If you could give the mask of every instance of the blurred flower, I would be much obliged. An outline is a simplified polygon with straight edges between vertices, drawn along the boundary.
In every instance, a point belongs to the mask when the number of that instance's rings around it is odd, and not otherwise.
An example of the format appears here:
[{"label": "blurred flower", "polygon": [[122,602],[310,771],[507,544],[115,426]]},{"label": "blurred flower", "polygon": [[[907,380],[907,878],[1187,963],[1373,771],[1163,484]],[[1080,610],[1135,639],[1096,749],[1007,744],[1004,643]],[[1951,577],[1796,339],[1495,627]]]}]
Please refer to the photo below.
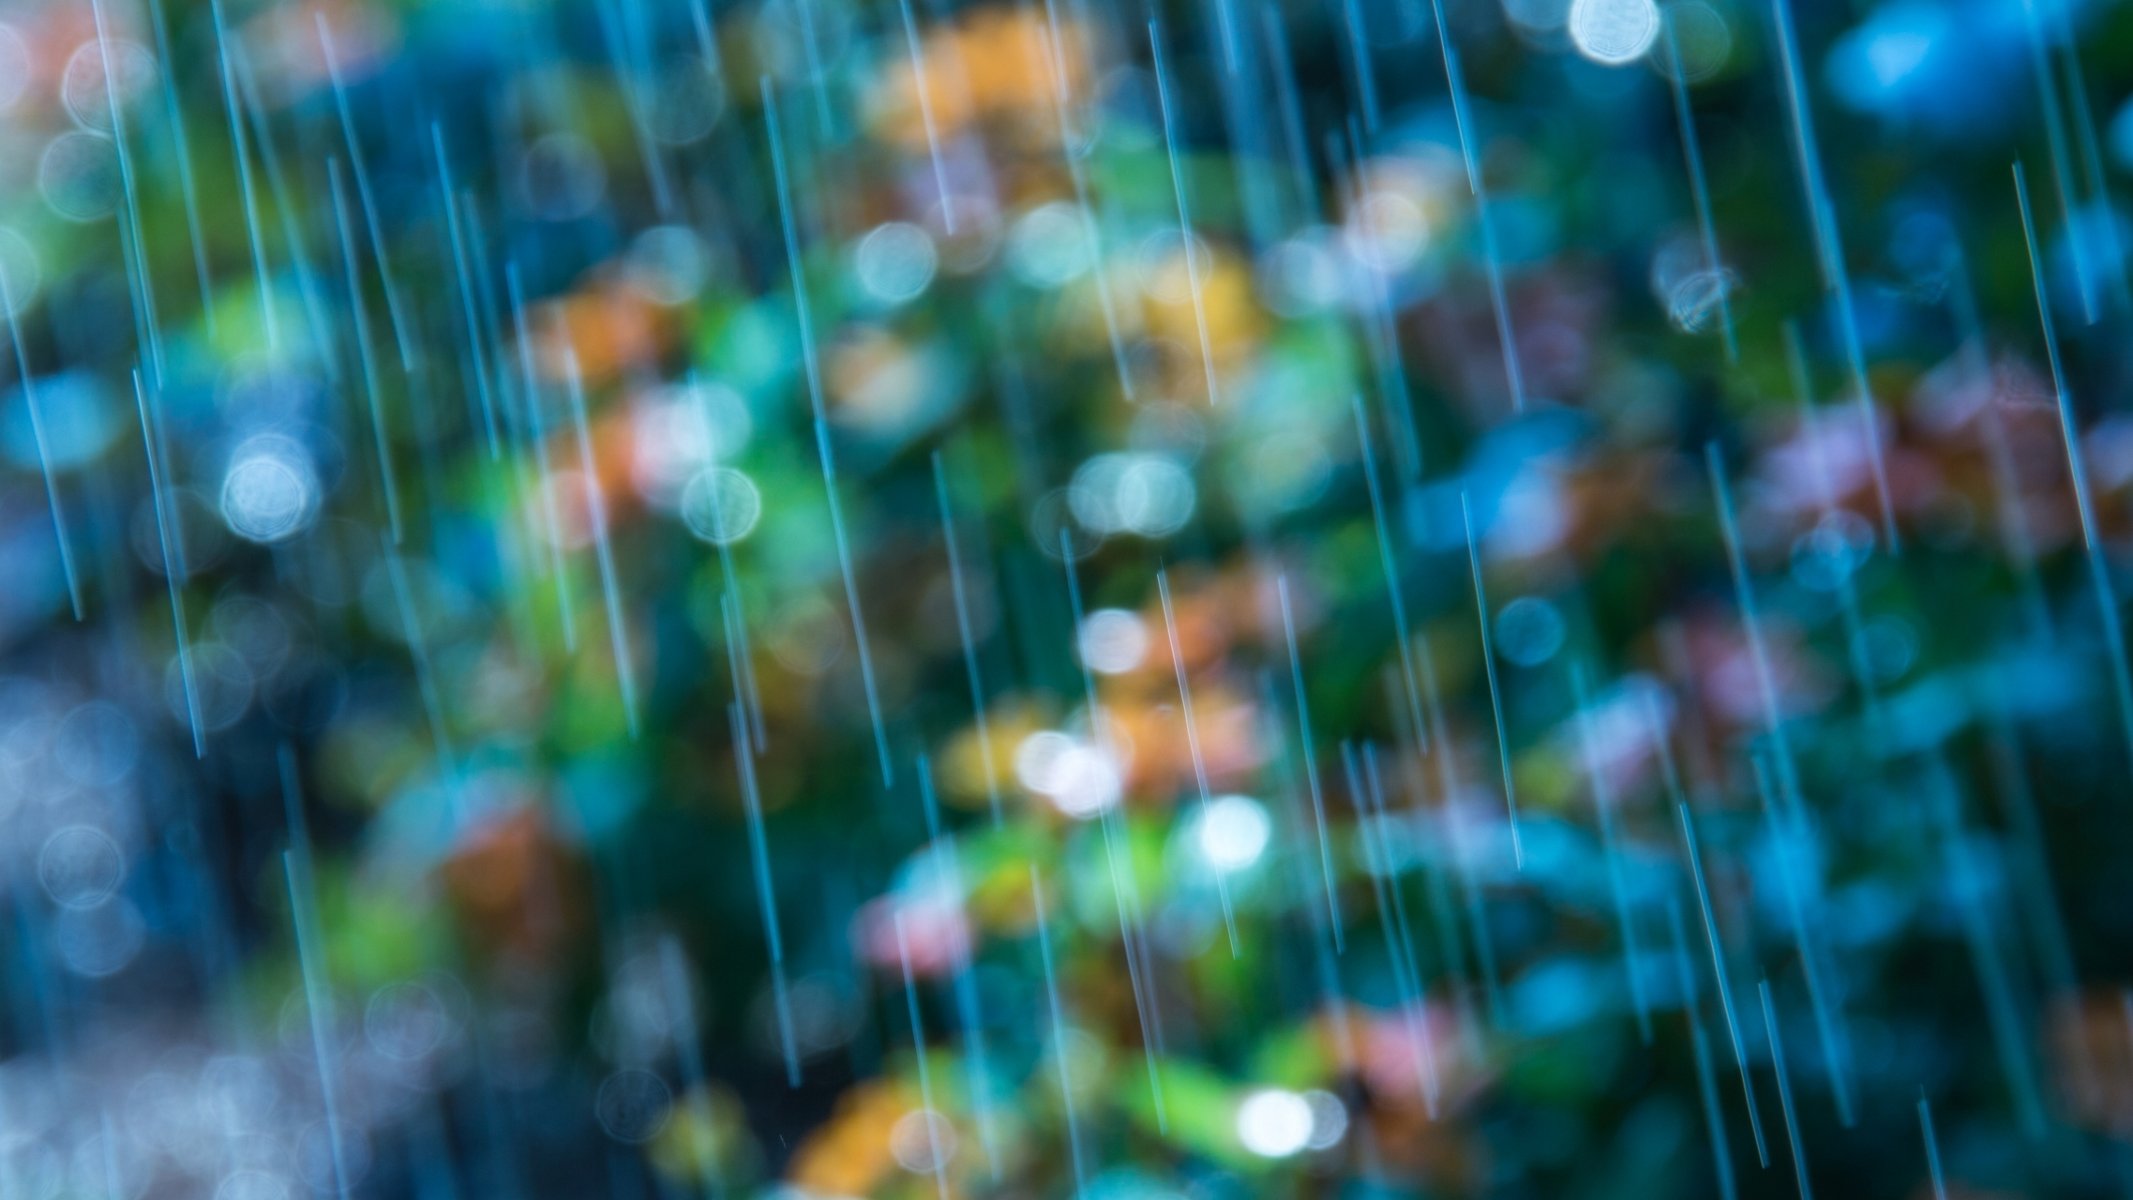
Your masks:
[{"label": "blurred flower", "polygon": [[897,1166],[891,1138],[899,1121],[918,1108],[918,1098],[902,1084],[887,1079],[863,1082],[844,1093],[830,1119],[796,1149],[786,1175],[790,1184],[825,1196],[855,1196],[872,1194]]},{"label": "blurred flower", "polygon": [[526,806],[499,813],[470,826],[441,870],[445,896],[480,952],[551,966],[582,925],[581,890],[576,861],[537,808]]},{"label": "blurred flower", "polygon": [[965,895],[961,879],[948,876],[938,856],[929,852],[914,863],[911,877],[891,893],[866,903],[855,916],[852,932],[853,948],[863,961],[894,976],[901,973],[908,953],[909,970],[916,978],[938,977],[958,967],[973,951],[973,933],[964,909]]},{"label": "blurred flower", "polygon": [[1062,96],[1086,96],[1088,40],[1074,21],[1061,19],[1056,43],[1037,9],[987,6],[969,9],[953,24],[939,24],[928,30],[914,55],[906,57],[899,45],[884,62],[871,101],[877,128],[913,154],[927,153],[929,116],[936,137],[952,139],[978,123],[1000,132],[1010,144],[1023,143],[1038,149],[1056,143],[1059,128],[1053,107]]}]

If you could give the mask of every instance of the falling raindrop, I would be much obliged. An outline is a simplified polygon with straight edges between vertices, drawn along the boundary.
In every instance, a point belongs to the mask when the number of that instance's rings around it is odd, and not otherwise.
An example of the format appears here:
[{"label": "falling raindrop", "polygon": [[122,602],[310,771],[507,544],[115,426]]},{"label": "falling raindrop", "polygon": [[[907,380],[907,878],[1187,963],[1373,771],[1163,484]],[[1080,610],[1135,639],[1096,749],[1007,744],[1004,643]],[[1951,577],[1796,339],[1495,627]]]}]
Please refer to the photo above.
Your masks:
[{"label": "falling raindrop", "polygon": [[1667,297],[1667,309],[1669,320],[1676,328],[1688,333],[1708,332],[1716,326],[1735,287],[1735,277],[1731,271],[1722,268],[1717,270],[1699,270],[1688,273],[1674,284]]},{"label": "falling raindrop", "polygon": [[1698,237],[1684,234],[1668,238],[1653,256],[1648,278],[1653,293],[1674,327],[1688,333],[1703,333],[1717,326],[1738,285],[1737,277],[1721,264],[1714,266],[1703,242]]}]

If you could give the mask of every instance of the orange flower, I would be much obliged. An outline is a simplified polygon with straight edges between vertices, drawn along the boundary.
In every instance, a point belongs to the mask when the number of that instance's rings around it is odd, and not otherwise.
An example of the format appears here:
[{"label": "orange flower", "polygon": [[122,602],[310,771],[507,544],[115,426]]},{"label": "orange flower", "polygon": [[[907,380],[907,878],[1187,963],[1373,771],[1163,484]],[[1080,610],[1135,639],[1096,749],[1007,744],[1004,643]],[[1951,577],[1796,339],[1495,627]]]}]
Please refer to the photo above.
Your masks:
[{"label": "orange flower", "polygon": [[553,962],[580,924],[581,888],[576,861],[539,810],[528,805],[471,826],[441,869],[446,894],[456,916],[481,947],[535,962]]},{"label": "orange flower", "polygon": [[2052,1006],[2044,1031],[2064,1114],[2081,1127],[2104,1131],[2122,1140],[2133,1137],[2133,1035],[2126,1006],[2118,993],[2093,990],[2083,995],[2063,997]]},{"label": "orange flower", "polygon": [[[1257,343],[1266,320],[1257,303],[1250,268],[1237,257],[1201,239],[1191,255],[1200,280],[1196,297],[1182,244],[1160,260],[1143,267],[1143,312],[1150,335],[1175,348],[1173,389],[1180,394],[1201,394],[1206,388],[1206,359],[1212,356],[1218,375],[1236,359],[1248,353]],[[1204,318],[1206,334],[1205,354],[1201,339],[1201,323]]]},{"label": "orange flower", "polygon": [[821,1195],[854,1196],[871,1194],[897,1166],[890,1137],[897,1122],[920,1102],[905,1086],[891,1081],[872,1081],[856,1085],[841,1098],[832,1117],[803,1143],[792,1157],[787,1180],[796,1187]]},{"label": "orange flower", "polygon": [[1080,97],[1089,73],[1085,40],[1078,27],[1062,22],[1056,47],[1046,21],[1032,11],[988,6],[963,15],[959,25],[936,27],[923,38],[916,68],[905,54],[885,70],[874,100],[877,130],[913,153],[929,151],[926,121],[930,114],[935,137],[948,138],[962,134],[975,124],[991,124],[1038,146],[1056,145],[1058,128],[1055,104],[1063,79],[1067,96]]},{"label": "orange flower", "polygon": [[245,23],[241,32],[249,51],[259,60],[270,99],[293,100],[309,89],[327,86],[330,77],[325,45],[320,38],[320,21],[325,22],[332,39],[333,64],[345,83],[364,79],[398,50],[401,39],[401,24],[392,7],[340,0],[314,0],[310,3],[272,5]]},{"label": "orange flower", "polygon": [[587,289],[540,306],[528,317],[535,332],[537,366],[545,378],[557,384],[568,380],[570,355],[574,355],[583,385],[590,390],[638,367],[654,366],[670,345],[675,332],[670,314],[637,289],[627,284],[600,282]]}]

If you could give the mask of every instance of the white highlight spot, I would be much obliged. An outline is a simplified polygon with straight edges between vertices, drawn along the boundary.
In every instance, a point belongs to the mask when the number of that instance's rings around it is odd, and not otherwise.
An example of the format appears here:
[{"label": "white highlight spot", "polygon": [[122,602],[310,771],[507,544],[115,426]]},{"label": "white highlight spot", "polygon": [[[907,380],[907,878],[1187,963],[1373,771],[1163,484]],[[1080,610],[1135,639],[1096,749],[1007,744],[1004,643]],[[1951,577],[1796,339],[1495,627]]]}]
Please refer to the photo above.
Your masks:
[{"label": "white highlight spot", "polygon": [[715,545],[731,544],[747,536],[759,521],[762,509],[761,494],[755,483],[743,472],[729,467],[712,467],[697,474],[684,489],[680,507],[682,519],[697,537]]},{"label": "white highlight spot", "polygon": [[1113,755],[1085,741],[1062,732],[1043,731],[1027,737],[1017,748],[1015,759],[1016,776],[1025,788],[1048,799],[1063,814],[1080,820],[1094,817],[1117,803],[1123,788],[1123,769]]},{"label": "white highlight spot", "polygon": [[92,909],[103,903],[117,889],[126,871],[122,852],[108,834],[92,826],[76,825],[60,829],[46,840],[37,860],[40,883],[54,902],[68,909]]},{"label": "white highlight spot", "polygon": [[1107,608],[1090,613],[1083,621],[1078,636],[1078,647],[1083,661],[1093,672],[1109,675],[1123,674],[1136,669],[1146,658],[1151,641],[1148,629],[1138,615],[1125,609]]},{"label": "white highlight spot", "polygon": [[247,442],[236,452],[224,477],[220,504],[225,523],[239,536],[255,543],[272,543],[289,538],[304,529],[314,516],[320,488],[309,455],[291,440],[277,437],[262,437]]},{"label": "white highlight spot", "polygon": [[1655,41],[1660,29],[1660,15],[1654,0],[1573,0],[1568,19],[1568,31],[1575,48],[1588,59],[1609,66],[1624,65],[1641,58]]},{"label": "white highlight spot", "polygon": [[929,1109],[921,1108],[905,1113],[892,1127],[890,1137],[892,1154],[905,1170],[914,1174],[927,1175],[945,1170],[957,1151],[957,1136],[953,1124],[945,1117]]},{"label": "white highlight spot", "polygon": [[1095,250],[1087,235],[1087,225],[1077,205],[1056,200],[1033,209],[1017,220],[1010,235],[1007,255],[1010,268],[1019,280],[1033,287],[1057,288],[1086,273],[1095,262]]},{"label": "white highlight spot", "polygon": [[1339,1097],[1328,1091],[1316,1089],[1304,1093],[1304,1097],[1312,1112],[1312,1125],[1308,1141],[1309,1148],[1315,1150],[1328,1149],[1338,1144],[1346,1133],[1349,1123],[1347,1111]]},{"label": "white highlight spot", "polygon": [[1198,823],[1196,840],[1201,854],[1213,869],[1226,873],[1249,867],[1261,857],[1270,841],[1271,824],[1265,809],[1254,799],[1241,795],[1224,795],[1211,800]]},{"label": "white highlight spot", "polygon": [[595,1114],[603,1129],[615,1140],[629,1144],[643,1144],[652,1140],[666,1125],[672,1110],[672,1092],[658,1075],[638,1068],[624,1068],[608,1076],[601,1086],[595,1100]]},{"label": "white highlight spot", "polygon": [[1236,1132],[1241,1143],[1251,1153],[1268,1158],[1285,1158],[1297,1154],[1309,1145],[1313,1129],[1313,1113],[1311,1103],[1303,1095],[1280,1089],[1265,1089],[1253,1093],[1239,1106],[1236,1117]]},{"label": "white highlight spot", "polygon": [[1097,534],[1129,533],[1151,538],[1166,537],[1184,526],[1193,514],[1197,499],[1194,481],[1184,467],[1165,456],[1143,453],[1101,453],[1082,463],[1069,483],[1067,501],[1069,509],[1082,528]]},{"label": "white highlight spot", "polygon": [[938,267],[938,253],[930,236],[919,226],[905,222],[889,222],[874,228],[861,242],[854,253],[854,268],[861,287],[872,298],[891,305],[907,303],[925,292],[932,282]]}]

